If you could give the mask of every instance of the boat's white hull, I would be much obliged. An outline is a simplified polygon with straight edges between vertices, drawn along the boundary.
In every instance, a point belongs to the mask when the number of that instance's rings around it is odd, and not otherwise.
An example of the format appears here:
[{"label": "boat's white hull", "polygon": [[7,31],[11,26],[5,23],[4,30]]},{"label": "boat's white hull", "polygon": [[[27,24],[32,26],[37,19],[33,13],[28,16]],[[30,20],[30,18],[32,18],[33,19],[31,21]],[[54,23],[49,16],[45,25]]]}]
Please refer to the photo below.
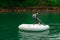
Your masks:
[{"label": "boat's white hull", "polygon": [[41,31],[49,29],[49,26],[48,25],[38,24],[21,24],[21,26],[20,24],[18,28],[21,30],[32,31]]}]

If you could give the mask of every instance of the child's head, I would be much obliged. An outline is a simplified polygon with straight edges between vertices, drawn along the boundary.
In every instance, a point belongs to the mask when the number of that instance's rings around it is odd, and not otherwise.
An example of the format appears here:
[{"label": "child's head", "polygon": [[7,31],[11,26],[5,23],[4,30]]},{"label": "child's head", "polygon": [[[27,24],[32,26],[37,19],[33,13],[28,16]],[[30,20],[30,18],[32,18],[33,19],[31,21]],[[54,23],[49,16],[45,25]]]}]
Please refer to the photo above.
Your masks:
[{"label": "child's head", "polygon": [[35,11],[35,13],[38,13],[38,11]]}]

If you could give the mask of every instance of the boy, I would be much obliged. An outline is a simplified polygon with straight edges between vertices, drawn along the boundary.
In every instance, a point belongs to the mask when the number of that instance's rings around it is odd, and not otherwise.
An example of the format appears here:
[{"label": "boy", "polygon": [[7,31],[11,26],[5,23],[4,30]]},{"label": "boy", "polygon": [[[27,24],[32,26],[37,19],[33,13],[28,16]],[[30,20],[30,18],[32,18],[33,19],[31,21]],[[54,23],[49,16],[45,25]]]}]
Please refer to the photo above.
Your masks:
[{"label": "boy", "polygon": [[39,22],[41,22],[38,17],[38,12],[35,12],[32,16],[36,25],[37,24],[39,23],[40,24]]}]

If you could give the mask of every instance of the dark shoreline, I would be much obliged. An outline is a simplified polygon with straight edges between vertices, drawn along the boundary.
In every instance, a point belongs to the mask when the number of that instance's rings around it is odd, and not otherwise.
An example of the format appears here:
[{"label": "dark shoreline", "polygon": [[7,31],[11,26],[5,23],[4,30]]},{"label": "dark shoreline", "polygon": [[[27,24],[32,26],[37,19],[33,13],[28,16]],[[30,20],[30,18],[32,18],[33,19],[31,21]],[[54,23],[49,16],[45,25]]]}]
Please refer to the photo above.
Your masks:
[{"label": "dark shoreline", "polygon": [[0,12],[33,12],[37,11],[42,12],[60,12],[60,8],[56,7],[49,7],[51,8],[45,7],[46,8],[40,7],[36,7],[35,9],[35,7],[23,8],[18,7],[16,8],[0,8]]}]

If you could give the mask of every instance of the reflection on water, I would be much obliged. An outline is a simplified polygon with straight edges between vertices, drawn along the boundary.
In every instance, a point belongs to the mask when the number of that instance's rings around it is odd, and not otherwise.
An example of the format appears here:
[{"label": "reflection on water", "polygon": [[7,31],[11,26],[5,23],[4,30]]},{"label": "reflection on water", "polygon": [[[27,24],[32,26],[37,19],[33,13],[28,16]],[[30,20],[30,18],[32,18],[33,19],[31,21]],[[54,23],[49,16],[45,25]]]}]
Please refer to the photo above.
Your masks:
[{"label": "reflection on water", "polygon": [[19,33],[19,40],[49,40],[47,36],[48,36],[49,32],[49,30],[40,32],[30,32],[20,31],[20,29],[18,35]]}]

